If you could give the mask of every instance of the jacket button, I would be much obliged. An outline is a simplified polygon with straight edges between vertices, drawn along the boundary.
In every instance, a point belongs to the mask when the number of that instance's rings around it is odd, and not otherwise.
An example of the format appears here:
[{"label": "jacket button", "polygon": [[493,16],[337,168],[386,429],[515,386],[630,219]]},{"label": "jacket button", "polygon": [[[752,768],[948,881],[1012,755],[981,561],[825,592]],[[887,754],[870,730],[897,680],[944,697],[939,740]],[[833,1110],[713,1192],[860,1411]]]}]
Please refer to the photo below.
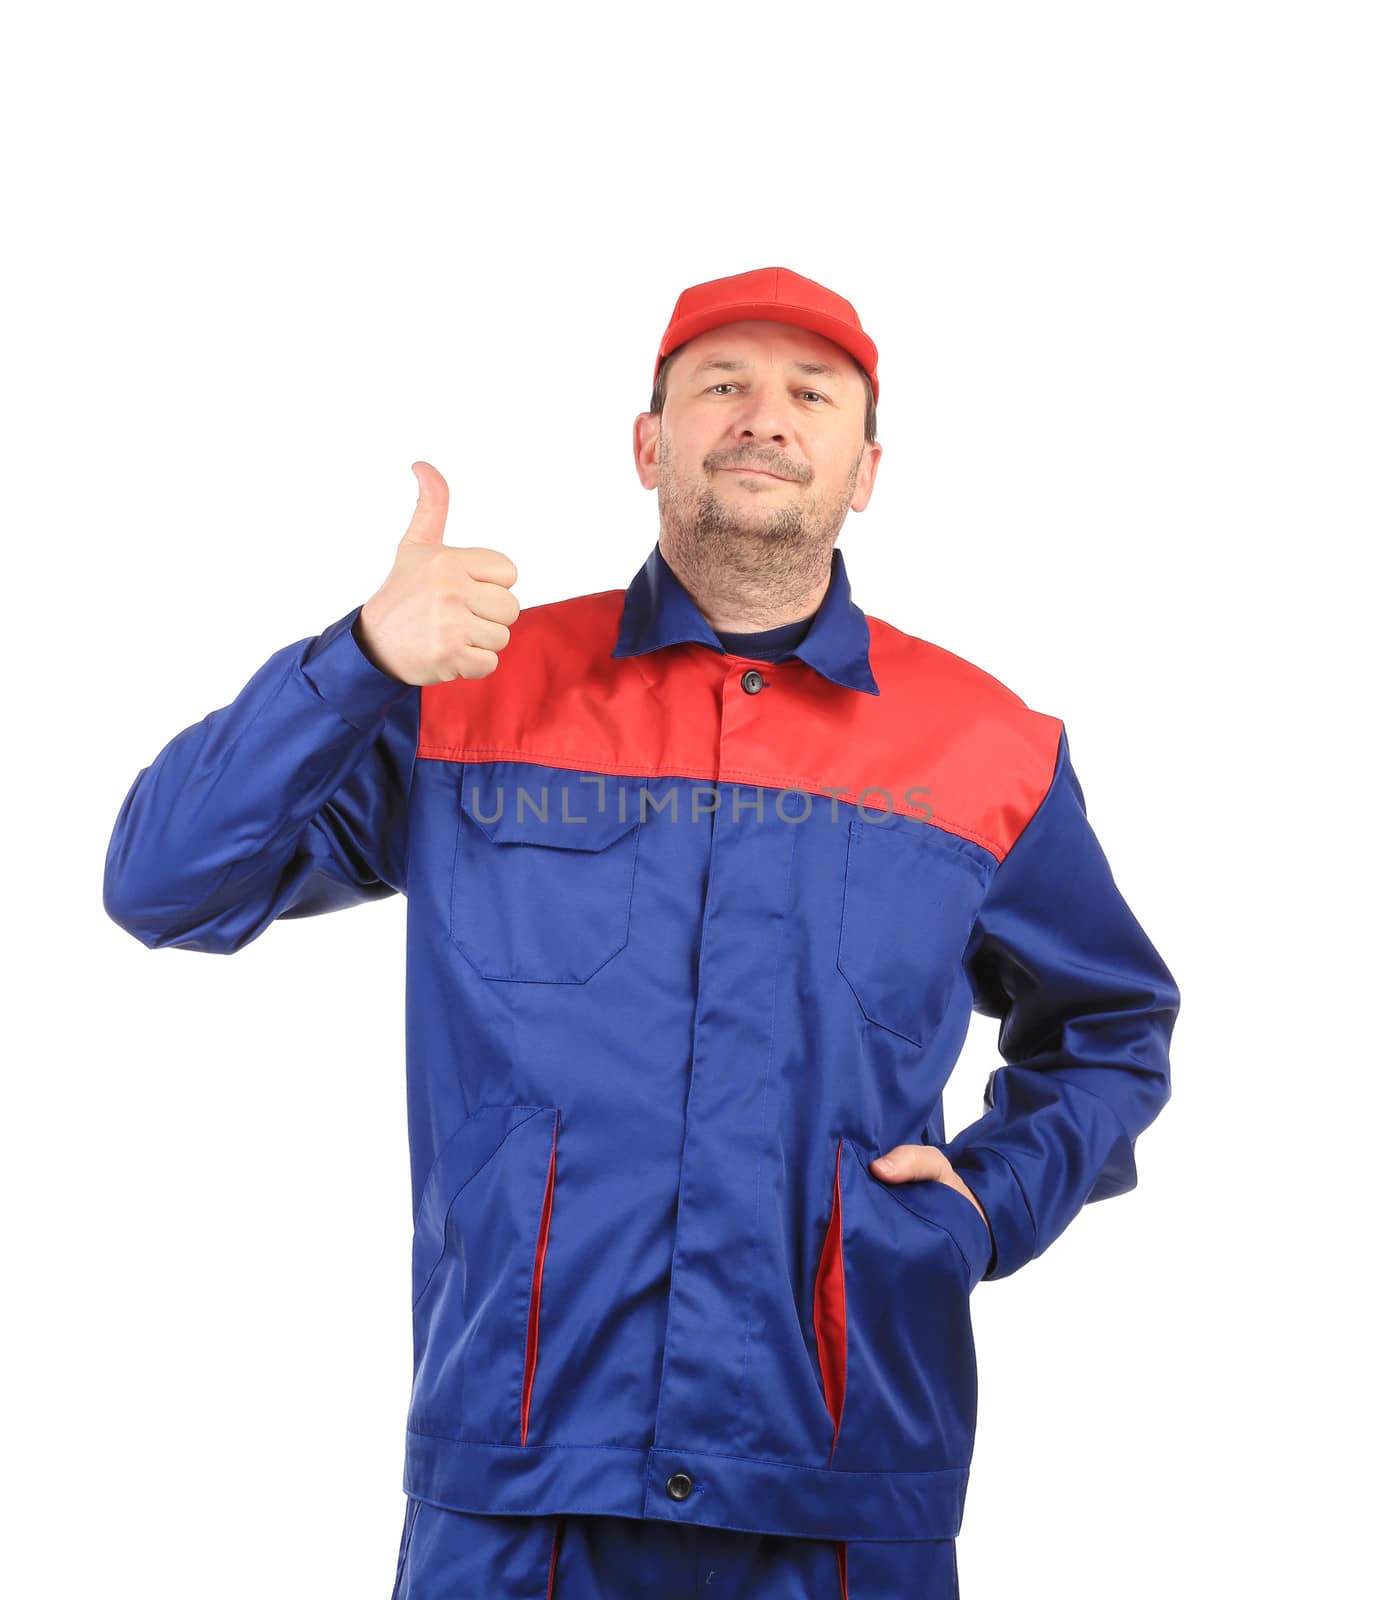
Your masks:
[{"label": "jacket button", "polygon": [[755,669],[749,669],[744,672],[740,681],[743,689],[750,694],[758,693],[764,685],[764,680],[761,673]]},{"label": "jacket button", "polygon": [[667,1492],[673,1499],[682,1501],[688,1497],[693,1487],[693,1482],[688,1474],[681,1472],[674,1472],[668,1479],[666,1485]]}]

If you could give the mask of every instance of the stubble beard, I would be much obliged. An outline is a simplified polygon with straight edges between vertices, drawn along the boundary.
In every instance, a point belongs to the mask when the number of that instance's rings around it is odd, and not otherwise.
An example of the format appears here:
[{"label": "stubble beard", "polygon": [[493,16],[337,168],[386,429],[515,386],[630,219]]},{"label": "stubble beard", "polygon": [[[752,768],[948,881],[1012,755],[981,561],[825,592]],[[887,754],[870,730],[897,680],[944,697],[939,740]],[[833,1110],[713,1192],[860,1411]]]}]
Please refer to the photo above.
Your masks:
[{"label": "stubble beard", "polygon": [[855,460],[841,497],[833,502],[793,498],[793,491],[780,489],[722,496],[702,467],[693,480],[679,477],[674,471],[666,436],[662,431],[657,455],[659,511],[667,561],[691,590],[749,606],[757,595],[768,601],[773,611],[783,610],[789,598],[821,584],[827,575],[832,551],[853,494],[860,457]]}]

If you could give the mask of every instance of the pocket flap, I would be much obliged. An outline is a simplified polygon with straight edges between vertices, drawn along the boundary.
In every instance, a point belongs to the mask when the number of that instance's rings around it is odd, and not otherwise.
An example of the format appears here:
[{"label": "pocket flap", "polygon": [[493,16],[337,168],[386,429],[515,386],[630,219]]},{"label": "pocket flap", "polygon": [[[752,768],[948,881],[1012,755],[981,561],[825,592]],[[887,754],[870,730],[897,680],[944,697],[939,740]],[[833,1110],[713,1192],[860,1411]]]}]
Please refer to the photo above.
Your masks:
[{"label": "pocket flap", "polygon": [[462,775],[461,808],[486,837],[499,844],[524,843],[582,851],[600,851],[630,832],[641,822],[641,780],[613,775],[552,770],[531,779],[482,781],[468,767]]}]

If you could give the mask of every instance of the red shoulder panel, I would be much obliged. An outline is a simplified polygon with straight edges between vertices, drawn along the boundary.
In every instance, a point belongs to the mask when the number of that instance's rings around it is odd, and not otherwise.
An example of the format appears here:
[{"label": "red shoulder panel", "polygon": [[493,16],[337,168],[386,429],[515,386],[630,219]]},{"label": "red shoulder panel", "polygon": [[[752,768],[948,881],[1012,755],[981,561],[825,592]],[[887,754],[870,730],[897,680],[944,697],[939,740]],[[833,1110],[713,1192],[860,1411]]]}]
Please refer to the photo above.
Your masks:
[{"label": "red shoulder panel", "polygon": [[[517,760],[561,768],[645,777],[673,776],[824,794],[924,821],[975,842],[1002,859],[1046,793],[1054,774],[1062,722],[1032,709],[993,676],[948,651],[869,616],[871,669],[880,691],[877,697],[832,684],[801,660],[756,663],[690,642],[619,660],[612,657],[625,594],[618,588],[522,609],[495,674],[423,687],[418,756],[447,761]],[[755,696],[741,690],[741,673],[757,664],[768,684]]]}]

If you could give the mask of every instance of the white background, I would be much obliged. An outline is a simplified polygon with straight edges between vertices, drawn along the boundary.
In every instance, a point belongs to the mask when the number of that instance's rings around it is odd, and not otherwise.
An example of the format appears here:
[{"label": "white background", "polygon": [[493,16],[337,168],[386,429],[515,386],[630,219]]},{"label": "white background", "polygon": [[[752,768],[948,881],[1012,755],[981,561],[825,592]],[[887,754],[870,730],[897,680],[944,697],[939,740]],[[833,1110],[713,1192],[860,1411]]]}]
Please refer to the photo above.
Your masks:
[{"label": "white background", "polygon": [[[433,461],[453,491],[447,541],[506,550],[523,605],[627,584],[658,531],[630,454],[660,335],[683,286],[757,266],[787,265],[849,296],[881,350],[880,478],[839,539],[863,609],[968,657],[1066,724],[1091,815],[1124,893],[1182,986],[1171,1103],[1138,1143],[1139,1188],[1086,1210],[1041,1260],[975,1293],[982,1412],[959,1555],[965,1599],[1375,1592],[1390,1483],[1391,1084],[1386,611],[1393,531],[1393,55],[1388,7],[1290,3],[827,8],[316,6],[51,5],[11,17],[3,41],[5,681],[9,690],[4,1147],[4,1589],[29,1596],[388,1596],[396,1562],[410,1349],[401,899],[273,928],[235,959],[142,948],[102,912],[103,853],[126,788],[173,734],[229,700],[274,649],[319,632],[381,583],[416,499],[410,461]],[[947,1097],[948,1133],[976,1116],[996,1033],[978,1017]]]}]

